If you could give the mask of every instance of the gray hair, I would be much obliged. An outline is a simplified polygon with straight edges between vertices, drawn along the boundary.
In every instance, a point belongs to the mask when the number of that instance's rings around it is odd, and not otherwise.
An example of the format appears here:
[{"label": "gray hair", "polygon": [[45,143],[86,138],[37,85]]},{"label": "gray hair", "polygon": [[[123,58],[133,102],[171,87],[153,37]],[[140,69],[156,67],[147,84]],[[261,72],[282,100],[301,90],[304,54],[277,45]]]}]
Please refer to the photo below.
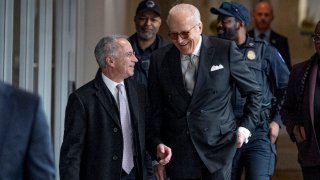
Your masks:
[{"label": "gray hair", "polygon": [[169,24],[171,17],[176,15],[180,13],[184,13],[191,14],[191,16],[186,17],[187,19],[185,20],[193,22],[196,24],[198,23],[202,23],[201,20],[201,16],[199,10],[194,6],[190,4],[186,4],[182,3],[183,4],[178,4],[172,7],[170,10],[166,21],[168,25],[170,25]]},{"label": "gray hair", "polygon": [[121,39],[127,39],[127,36],[121,35],[111,35],[109,36],[103,37],[97,44],[94,51],[96,60],[100,68],[104,68],[106,67],[106,63],[105,59],[108,57],[113,57],[117,55],[119,47],[118,40]]}]

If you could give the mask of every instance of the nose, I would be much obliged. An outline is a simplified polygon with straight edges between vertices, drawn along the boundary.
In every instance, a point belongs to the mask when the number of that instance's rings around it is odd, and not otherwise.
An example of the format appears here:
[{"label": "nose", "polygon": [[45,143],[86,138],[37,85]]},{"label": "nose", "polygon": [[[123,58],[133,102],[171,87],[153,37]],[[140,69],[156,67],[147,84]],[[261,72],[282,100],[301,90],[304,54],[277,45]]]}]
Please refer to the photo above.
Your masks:
[{"label": "nose", "polygon": [[150,18],[147,18],[145,22],[145,25],[151,25],[151,21],[152,22]]},{"label": "nose", "polygon": [[132,57],[132,61],[136,63],[137,61],[138,63],[138,60],[136,56],[134,54]]}]

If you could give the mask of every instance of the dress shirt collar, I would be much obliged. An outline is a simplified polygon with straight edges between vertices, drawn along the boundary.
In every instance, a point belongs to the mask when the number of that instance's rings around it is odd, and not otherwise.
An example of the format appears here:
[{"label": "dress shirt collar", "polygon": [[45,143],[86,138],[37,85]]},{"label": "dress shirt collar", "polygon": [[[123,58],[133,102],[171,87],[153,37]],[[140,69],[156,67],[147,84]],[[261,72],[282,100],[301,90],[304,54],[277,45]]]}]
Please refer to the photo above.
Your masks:
[{"label": "dress shirt collar", "polygon": [[[265,41],[269,41],[270,40],[271,30],[272,29],[268,29],[267,31],[263,33],[265,35],[264,39]],[[260,39],[259,36],[262,32],[258,31],[260,30],[254,29],[254,34],[255,38],[254,36],[255,39]]]},{"label": "dress shirt collar", "polygon": [[102,72],[102,77],[104,82],[107,87],[111,92],[114,97],[115,97],[115,98],[117,102],[117,93],[118,91],[116,86],[119,84],[123,84],[124,86],[124,82],[123,81],[119,83],[118,83],[114,81],[113,81],[105,75]]}]

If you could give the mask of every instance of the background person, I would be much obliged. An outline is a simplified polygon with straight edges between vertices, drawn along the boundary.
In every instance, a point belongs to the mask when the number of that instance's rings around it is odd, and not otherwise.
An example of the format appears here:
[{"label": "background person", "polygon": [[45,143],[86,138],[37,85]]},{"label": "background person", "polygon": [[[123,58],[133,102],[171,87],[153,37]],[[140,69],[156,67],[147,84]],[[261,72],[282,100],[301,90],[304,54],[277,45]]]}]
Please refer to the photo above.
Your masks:
[{"label": "background person", "polygon": [[148,72],[150,64],[150,58],[153,51],[164,46],[168,44],[169,42],[165,40],[162,36],[158,34],[159,29],[161,25],[162,20],[161,19],[161,10],[159,5],[156,1],[150,0],[145,0],[140,2],[136,10],[136,14],[134,18],[134,21],[136,29],[136,33],[130,36],[128,40],[130,42],[138,60],[135,66],[135,72],[132,78],[142,83],[147,86]]},{"label": "background person", "polygon": [[254,7],[252,14],[254,25],[254,29],[253,29],[249,31],[248,32],[250,36],[256,39],[264,40],[268,42],[272,45],[279,51],[285,62],[289,70],[291,70],[291,60],[289,51],[289,47],[288,40],[285,36],[281,35],[273,30],[271,28],[271,24],[274,18],[273,9],[270,1],[268,0],[258,0]]},{"label": "background person", "polygon": [[[273,174],[274,170],[276,151],[275,143],[279,133],[279,128],[282,123],[279,111],[283,101],[289,75],[289,72],[286,65],[276,49],[264,41],[259,40],[255,40],[247,35],[246,28],[250,23],[250,16],[249,12],[242,4],[234,2],[223,2],[219,8],[211,8],[211,13],[218,15],[218,20],[217,31],[218,37],[235,41],[243,54],[243,59],[256,78],[261,88],[262,92],[261,113],[259,126],[253,131],[248,143],[243,145],[240,149],[238,149],[234,158],[232,168],[232,180],[240,179],[244,168],[245,174],[246,179],[259,180],[269,180]],[[236,88],[232,97],[233,103],[233,108],[239,125],[244,114],[245,110],[244,106],[246,101],[241,95]],[[275,96],[276,103],[273,102]]]},{"label": "background person", "polygon": [[0,82],[0,159],[0,179],[21,180],[30,180],[28,179],[37,180],[55,180],[55,170],[53,149],[49,126],[44,113],[40,99],[40,98],[27,92],[20,90],[2,82]]},{"label": "background person", "polygon": [[320,135],[320,78],[319,74],[320,54],[320,20],[316,26],[314,33],[312,36],[316,52],[307,60],[293,66],[290,76],[287,93],[282,111],[281,111],[287,131],[292,141],[296,143],[298,150],[298,161],[301,167],[304,180],[319,180],[320,178]]}]

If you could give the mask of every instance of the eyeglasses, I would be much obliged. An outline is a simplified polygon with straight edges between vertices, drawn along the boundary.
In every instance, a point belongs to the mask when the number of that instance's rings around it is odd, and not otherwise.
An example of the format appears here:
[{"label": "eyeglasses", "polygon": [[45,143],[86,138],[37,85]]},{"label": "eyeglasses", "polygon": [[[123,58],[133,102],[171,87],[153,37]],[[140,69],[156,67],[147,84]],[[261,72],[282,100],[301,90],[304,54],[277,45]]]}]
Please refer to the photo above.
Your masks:
[{"label": "eyeglasses", "polygon": [[235,13],[239,16],[240,20],[244,21],[246,18],[245,19],[239,11],[238,8],[234,7],[233,5],[228,2],[224,2],[224,4],[223,2],[220,8],[223,9],[227,10],[229,13],[230,11],[237,12]]},{"label": "eyeglasses", "polygon": [[183,31],[179,33],[175,33],[171,32],[168,34],[171,39],[173,40],[177,40],[179,36],[180,37],[183,39],[187,39],[189,36],[190,31],[194,28],[200,24],[197,24],[191,28],[187,31]]},{"label": "eyeglasses", "polygon": [[312,39],[314,43],[320,43],[320,34],[315,34],[311,35]]},{"label": "eyeglasses", "polygon": [[135,52],[133,51],[131,52],[129,52],[125,53],[125,57],[130,58],[133,56],[135,56]]}]

